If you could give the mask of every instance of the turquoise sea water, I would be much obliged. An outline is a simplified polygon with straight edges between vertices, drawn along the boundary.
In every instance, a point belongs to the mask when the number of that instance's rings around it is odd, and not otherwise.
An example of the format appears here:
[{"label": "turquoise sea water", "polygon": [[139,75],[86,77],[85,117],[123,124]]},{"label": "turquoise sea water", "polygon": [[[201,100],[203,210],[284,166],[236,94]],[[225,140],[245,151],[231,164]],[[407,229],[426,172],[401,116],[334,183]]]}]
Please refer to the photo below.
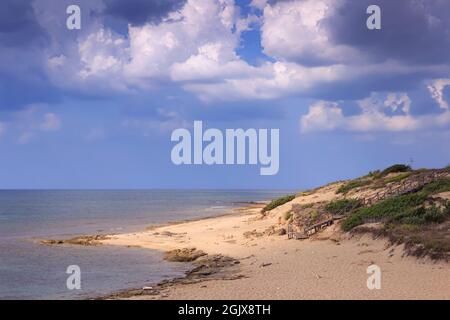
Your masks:
[{"label": "turquoise sea water", "polygon": [[[234,207],[243,206],[246,202],[267,200],[289,193],[289,191],[231,190],[46,190],[0,190],[0,299],[84,299],[110,293],[122,289],[140,287],[154,283],[163,279],[181,276],[189,266],[185,264],[163,262],[161,253],[151,250],[134,248],[61,246],[45,246],[37,243],[37,238],[68,238],[82,234],[107,233],[116,233],[139,230],[150,224],[212,216],[225,213]],[[69,265],[78,265],[81,270],[81,290],[67,290],[65,281],[69,275],[64,273]]]}]

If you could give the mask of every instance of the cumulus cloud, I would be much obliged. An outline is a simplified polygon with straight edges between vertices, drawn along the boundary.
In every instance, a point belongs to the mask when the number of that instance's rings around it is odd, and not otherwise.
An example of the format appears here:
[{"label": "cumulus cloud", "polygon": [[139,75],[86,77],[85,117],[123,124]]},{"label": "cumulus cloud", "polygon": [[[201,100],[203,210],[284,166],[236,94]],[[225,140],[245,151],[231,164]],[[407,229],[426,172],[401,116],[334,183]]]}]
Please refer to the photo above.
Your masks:
[{"label": "cumulus cloud", "polygon": [[[35,0],[32,6],[24,5],[28,25],[38,24],[39,39],[46,39],[47,46],[36,54],[23,55],[24,50],[17,52],[10,48],[0,51],[2,71],[11,69],[20,82],[8,73],[6,85],[0,88],[1,107],[17,104],[25,105],[54,97],[39,96],[49,91],[62,95],[72,95],[82,93],[83,97],[120,95],[125,93],[154,94],[172,92],[181,88],[207,102],[262,100],[299,96],[322,100],[360,99],[375,91],[406,91],[429,79],[441,79],[430,83],[429,90],[442,109],[449,110],[443,97],[450,69],[447,52],[450,48],[446,2],[435,0],[415,0],[416,7],[407,1],[381,1],[383,21],[381,32],[369,32],[365,25],[367,1],[335,0],[301,0],[281,1],[251,0],[250,10],[240,10],[243,5],[232,0],[188,0],[152,1],[80,0],[84,17],[82,30],[68,33],[65,27],[64,7],[68,1]],[[415,127],[414,116],[410,115],[411,102],[407,94],[393,93],[374,111],[362,110],[361,122],[370,116],[377,119],[387,115],[387,131],[399,127]],[[264,57],[253,66],[239,55],[244,39],[243,32],[252,28],[260,37]],[[348,119],[340,105],[317,106],[312,109],[310,120],[329,117],[341,127],[340,118]],[[126,21],[125,31],[113,28],[115,19]],[[18,26],[10,19],[3,24],[19,32]],[[17,54],[26,66],[16,66]],[[39,84],[44,85],[43,90],[26,90],[31,86],[40,89]],[[31,79],[28,86],[22,84],[27,75]],[[46,71],[33,74],[34,70],[42,68]],[[25,87],[24,93],[19,92],[18,87]]]},{"label": "cumulus cloud", "polygon": [[[333,17],[342,15],[342,8],[348,1],[311,0],[293,1],[260,1],[252,2],[253,6],[263,10],[260,23],[261,42],[264,52],[276,61],[266,61],[257,67],[252,67],[235,54],[236,46],[235,42],[228,42],[227,45],[211,43],[199,48],[197,54],[191,55],[186,61],[174,63],[170,68],[173,81],[183,81],[183,88],[196,94],[204,101],[252,99],[273,99],[289,95],[296,95],[312,97],[325,96],[333,94],[333,86],[338,87],[337,95],[352,95],[355,90],[361,90],[360,95],[368,94],[376,82],[377,90],[393,88],[401,89],[402,83],[405,88],[426,78],[449,72],[449,67],[429,65],[410,65],[386,56],[380,59],[373,59],[373,54],[349,43],[340,43],[334,39],[335,34],[327,22]],[[364,21],[360,23],[366,29]]]},{"label": "cumulus cloud", "polygon": [[245,30],[253,20],[248,17],[241,19],[238,8],[232,0],[189,0],[176,11],[172,11],[158,24],[147,23],[140,25],[129,25],[127,37],[101,26],[97,30],[78,39],[77,54],[72,56],[64,53],[50,57],[47,64],[49,72],[55,81],[70,86],[79,86],[95,90],[99,87],[108,88],[124,91],[137,87],[146,89],[161,81],[170,79],[174,81],[203,80],[217,77],[221,78],[229,76],[238,77],[252,68],[235,54],[235,50],[239,45],[241,32]]},{"label": "cumulus cloud", "polygon": [[321,66],[310,68],[305,67],[292,63],[274,62],[276,63],[267,63],[258,68],[249,68],[247,74],[240,77],[230,78],[218,83],[213,82],[188,84],[184,86],[185,89],[196,93],[205,101],[223,100],[260,99],[272,99],[291,94],[304,94],[309,90],[321,83],[322,84],[344,78],[350,75],[340,66]]},{"label": "cumulus cloud", "polygon": [[350,59],[355,60],[358,56],[358,52],[351,47],[346,45],[341,45],[333,43],[328,30],[322,23],[327,17],[336,14],[339,7],[339,2],[332,0],[299,0],[295,1],[289,1],[279,2],[273,5],[265,5],[263,14],[261,32],[262,45],[266,54],[280,60],[295,61],[303,65],[318,64],[330,64],[344,62]]},{"label": "cumulus cloud", "polygon": [[[304,133],[336,130],[367,133],[368,132],[379,132],[384,131],[395,132],[412,131],[422,129],[431,129],[448,126],[450,123],[450,111],[447,110],[438,114],[434,114],[415,116],[410,113],[410,109],[411,99],[404,93],[389,93],[383,102],[378,95],[374,94],[367,98],[357,102],[360,109],[360,114],[345,116],[342,108],[335,102],[320,101],[311,105],[307,114],[302,116],[300,120],[301,132]],[[388,114],[384,111],[387,107],[393,110],[401,109],[401,114]]]},{"label": "cumulus cloud", "polygon": [[[54,85],[70,92],[78,91],[88,95],[101,96],[157,89],[163,86],[177,86],[195,94],[204,101],[259,99],[274,99],[290,95],[325,98],[334,91],[341,95],[349,95],[359,89],[361,97],[373,90],[373,83],[377,83],[376,91],[391,85],[410,85],[410,81],[421,81],[428,76],[435,78],[448,71],[448,67],[429,65],[408,65],[387,56],[382,59],[372,59],[372,54],[359,45],[344,40],[330,25],[348,4],[348,0],[334,1],[330,0],[252,1],[250,6],[259,11],[242,14],[240,7],[232,0],[202,0],[170,1],[164,4],[157,1],[146,2],[135,0],[131,3],[112,0],[106,1],[97,0],[87,5],[88,13],[102,12],[99,16],[92,14],[94,20],[66,45],[61,45],[64,34],[54,27],[54,23],[62,23],[48,18],[43,9],[47,0],[38,0],[37,20],[51,35],[53,45],[46,63],[48,75]],[[250,65],[236,53],[242,44],[242,33],[250,28],[260,33],[262,50],[269,57],[256,65]],[[125,33],[117,32],[104,20],[106,16],[120,16],[121,10],[129,21]]]},{"label": "cumulus cloud", "polygon": [[345,120],[342,109],[338,107],[338,103],[323,101],[318,101],[309,107],[309,112],[301,118],[301,128],[302,132],[321,131],[328,131],[333,130],[340,127],[344,124]]},{"label": "cumulus cloud", "polygon": [[221,42],[214,43],[208,43],[198,48],[197,54],[191,56],[185,61],[181,63],[176,63],[171,66],[171,78],[176,81],[201,80],[205,80],[229,78],[241,77],[247,75],[257,72],[258,70],[240,59],[235,53],[234,47],[230,46],[224,48],[225,44]]}]

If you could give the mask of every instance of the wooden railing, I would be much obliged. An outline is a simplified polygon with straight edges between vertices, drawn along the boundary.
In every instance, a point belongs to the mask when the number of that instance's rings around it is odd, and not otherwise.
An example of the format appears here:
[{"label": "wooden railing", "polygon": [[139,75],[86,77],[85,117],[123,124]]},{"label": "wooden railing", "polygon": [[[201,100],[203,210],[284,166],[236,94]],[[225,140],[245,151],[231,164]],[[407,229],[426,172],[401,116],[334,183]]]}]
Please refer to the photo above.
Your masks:
[{"label": "wooden railing", "polygon": [[395,185],[391,185],[386,188],[385,189],[374,194],[369,197],[362,197],[358,199],[365,205],[372,205],[377,202],[386,198],[405,194],[417,191],[424,187],[425,185],[443,178],[449,174],[447,170],[437,170],[430,173],[421,174],[414,176],[411,178],[407,178],[399,184]]}]

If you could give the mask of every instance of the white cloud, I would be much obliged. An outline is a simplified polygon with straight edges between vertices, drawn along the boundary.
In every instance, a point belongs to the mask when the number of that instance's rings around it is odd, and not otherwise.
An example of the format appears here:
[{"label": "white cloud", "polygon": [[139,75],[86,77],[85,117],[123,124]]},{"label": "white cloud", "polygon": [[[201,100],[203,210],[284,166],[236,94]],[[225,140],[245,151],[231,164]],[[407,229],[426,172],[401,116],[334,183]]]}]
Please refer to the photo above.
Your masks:
[{"label": "white cloud", "polygon": [[[264,71],[249,65],[236,54],[236,50],[239,46],[241,32],[249,29],[251,25],[257,22],[258,18],[253,15],[241,18],[239,14],[239,8],[235,5],[233,0],[220,0],[216,1],[204,0],[188,0],[183,8],[177,12],[172,12],[165,21],[157,25],[147,25],[140,27],[130,27],[129,31],[130,37],[130,62],[124,68],[126,78],[142,85],[155,77],[168,77],[175,82],[202,84],[208,84],[213,80],[217,82],[258,75]],[[184,88],[190,89],[190,85]]]},{"label": "white cloud", "polygon": [[262,45],[266,54],[283,61],[297,61],[303,64],[327,64],[340,63],[351,60],[355,60],[359,56],[358,52],[348,46],[333,44],[327,30],[322,23],[325,18],[330,15],[335,13],[339,6],[339,1],[333,0],[299,0],[295,1],[280,1],[273,5],[265,5],[262,20],[261,37]]},{"label": "white cloud", "polygon": [[180,10],[172,12],[159,24],[145,24],[141,26],[128,25],[128,37],[122,36],[100,25],[97,30],[79,38],[76,55],[68,53],[50,56],[47,63],[49,72],[55,84],[75,87],[98,92],[99,86],[105,93],[109,89],[128,91],[137,86],[146,89],[162,79],[171,79],[175,81],[194,81],[215,78],[240,77],[254,68],[238,57],[235,52],[240,43],[240,33],[248,28],[258,19],[253,14],[241,19],[238,6],[232,0],[188,0]]},{"label": "white cloud", "polygon": [[79,42],[78,47],[82,68],[79,72],[79,76],[83,79],[85,79],[92,75],[96,75],[116,73],[120,71],[124,63],[126,48],[126,42],[124,38],[114,34],[109,30],[101,28],[98,32],[90,34],[84,41]]},{"label": "white cloud", "polygon": [[[377,96],[373,94],[368,98],[358,101],[361,113],[349,116],[345,116],[342,108],[337,103],[321,101],[310,106],[307,114],[302,116],[300,120],[301,129],[302,133],[322,131],[340,130],[354,132],[379,132],[384,131],[395,132],[410,131],[422,129],[432,129],[438,127],[443,127],[450,124],[450,111],[445,111],[439,114],[414,116],[409,113],[410,103],[409,97],[403,93],[392,93],[387,95],[386,99],[380,104],[380,100]],[[399,105],[399,100],[403,106],[401,115],[389,115],[384,112],[383,108],[387,105],[396,109]]]},{"label": "white cloud", "polygon": [[171,68],[171,76],[173,80],[177,81],[200,80],[217,79],[241,77],[246,74],[249,74],[257,70],[240,59],[237,56],[234,51],[234,47],[230,47],[224,48],[225,43],[218,42],[214,43],[208,43],[198,48],[198,53],[189,57],[185,62],[173,64]]},{"label": "white cloud", "polygon": [[301,117],[301,126],[302,132],[319,131],[329,131],[341,127],[345,120],[342,109],[338,107],[337,103],[331,102],[322,101],[318,101],[309,107],[309,113]]},{"label": "white cloud", "polygon": [[[259,99],[273,99],[290,95],[310,96],[313,91],[319,90],[328,84],[367,80],[367,78],[391,75],[405,75],[431,71],[435,68],[442,73],[442,66],[410,66],[394,60],[388,60],[375,63],[365,61],[365,54],[350,47],[333,43],[331,33],[323,23],[330,15],[339,14],[340,0],[304,0],[282,1],[271,4],[264,0],[253,0],[251,6],[263,11],[260,18],[253,14],[241,18],[240,10],[233,0],[188,0],[179,10],[172,12],[159,24],[129,25],[127,37],[116,33],[99,24],[99,20],[89,27],[89,32],[83,31],[75,43],[74,52],[60,52],[49,57],[47,63],[50,76],[55,85],[78,90],[91,94],[107,95],[140,91],[156,88],[160,85],[175,85],[195,94],[204,101]],[[256,66],[250,65],[237,54],[241,45],[241,32],[259,24],[264,53],[272,58]],[[392,97],[387,103],[389,108],[409,108],[404,97]],[[437,100],[444,89],[437,84],[433,88]]]},{"label": "white cloud", "polygon": [[157,108],[158,117],[154,119],[135,119],[137,118],[128,119],[122,122],[122,126],[133,129],[137,129],[141,131],[145,136],[150,136],[156,133],[166,133],[178,128],[184,128],[193,125],[189,123],[177,112],[161,108]]},{"label": "white cloud", "polygon": [[221,82],[194,83],[185,85],[185,89],[196,93],[204,100],[229,100],[252,99],[271,99],[290,94],[305,94],[309,90],[321,84],[347,78],[352,73],[347,71],[341,65],[313,67],[309,68],[293,63],[274,62],[276,63],[267,63],[257,68],[249,69],[247,74],[240,77],[226,79]]},{"label": "white cloud", "polygon": [[427,87],[433,99],[439,104],[440,108],[444,109],[445,110],[449,110],[449,106],[447,101],[445,100],[444,95],[444,89],[448,86],[450,86],[450,79],[439,79],[435,80],[430,84]]},{"label": "white cloud", "polygon": [[409,113],[409,112],[411,108],[411,101],[409,97],[406,93],[389,93],[384,103],[384,106],[391,109],[392,111],[396,111],[400,108],[405,114]]}]

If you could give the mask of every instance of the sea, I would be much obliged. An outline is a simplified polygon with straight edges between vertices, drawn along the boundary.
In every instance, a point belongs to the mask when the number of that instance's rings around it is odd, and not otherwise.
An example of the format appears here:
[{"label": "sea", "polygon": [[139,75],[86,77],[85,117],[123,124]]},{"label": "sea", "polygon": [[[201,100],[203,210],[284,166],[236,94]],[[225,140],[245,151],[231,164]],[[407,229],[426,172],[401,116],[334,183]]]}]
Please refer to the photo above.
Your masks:
[{"label": "sea", "polygon": [[[294,192],[287,190],[0,190],[0,299],[92,299],[122,290],[149,286],[163,280],[182,276],[190,268],[189,264],[163,261],[161,252],[147,249],[104,246],[79,246],[73,245],[51,246],[40,244],[39,239],[65,239],[80,235],[117,233],[139,231],[150,225],[221,215],[252,202],[265,201]],[[80,272],[80,289],[68,289],[67,280],[72,274],[67,272],[68,266],[78,265]]]}]

